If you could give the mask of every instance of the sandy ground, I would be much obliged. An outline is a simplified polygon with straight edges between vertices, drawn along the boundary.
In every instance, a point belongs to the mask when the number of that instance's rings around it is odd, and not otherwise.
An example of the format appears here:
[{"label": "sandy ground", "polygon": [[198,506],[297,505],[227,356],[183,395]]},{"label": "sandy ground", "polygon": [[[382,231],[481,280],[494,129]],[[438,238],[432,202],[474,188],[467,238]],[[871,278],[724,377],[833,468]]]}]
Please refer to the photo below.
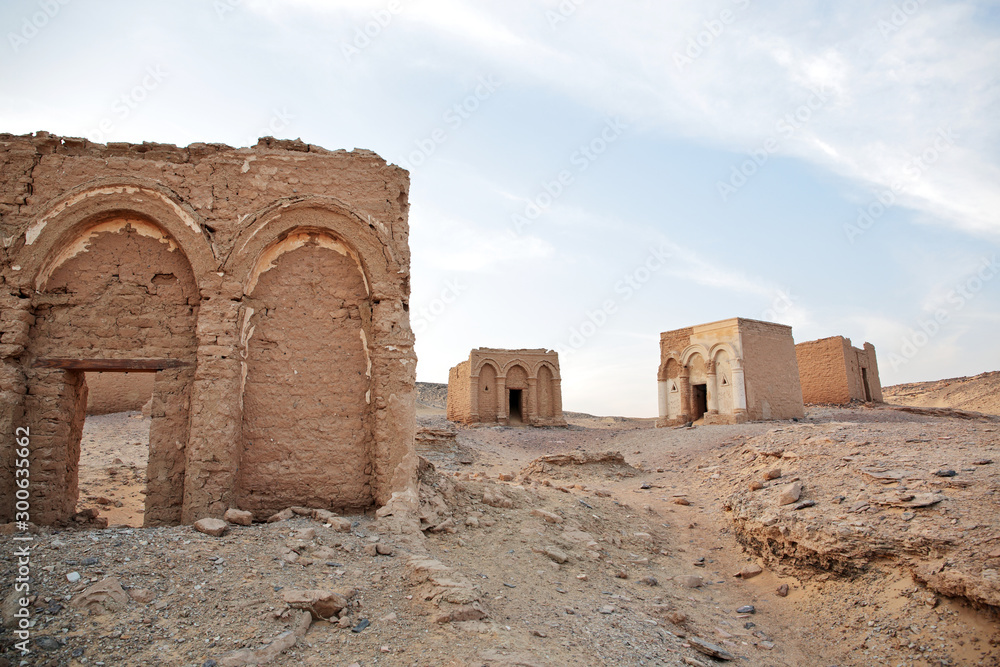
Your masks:
[{"label": "sandy ground", "polygon": [[[346,534],[306,517],[232,529],[219,539],[186,527],[39,531],[32,563],[36,589],[34,637],[43,643],[25,664],[216,665],[242,647],[258,649],[295,626],[296,616],[280,601],[282,589],[351,587],[358,590],[344,624],[371,623],[357,633],[326,621],[314,621],[307,634],[273,660],[273,665],[718,665],[693,645],[699,638],[729,652],[735,664],[756,667],[783,665],[1000,665],[1000,625],[995,608],[966,596],[990,595],[1000,561],[999,480],[993,464],[974,465],[999,454],[998,422],[908,414],[885,408],[811,408],[805,421],[655,430],[651,421],[569,414],[569,428],[454,427],[433,400],[420,407],[419,426],[456,437],[421,440],[419,451],[435,468],[423,470],[424,515],[450,526],[415,543],[391,532],[371,514],[354,516]],[[149,421],[126,413],[88,419],[81,464],[81,506],[97,506],[113,525],[141,518],[143,437]],[[469,584],[486,619],[438,624],[439,608],[414,570],[412,557],[434,559]],[[95,616],[72,604],[84,590],[113,576],[135,598],[111,612]],[[887,493],[941,493],[949,499],[916,510],[878,504]],[[797,478],[806,485],[801,498],[817,504],[797,510],[775,504],[776,493]],[[595,455],[619,451],[625,459],[562,465],[535,461],[551,454]],[[9,631],[0,636],[0,656],[18,665]],[[861,471],[892,472],[899,468],[909,473],[874,481]],[[733,575],[753,564],[763,573],[746,580]],[[4,558],[4,583],[12,580],[12,561]],[[781,467],[782,477],[764,481],[763,472]],[[956,477],[936,477],[941,468],[954,468]],[[393,553],[370,555],[376,542]],[[751,493],[748,484],[759,479],[764,488]],[[76,584],[66,580],[72,571],[83,576]],[[958,591],[952,573],[968,586]]]}]

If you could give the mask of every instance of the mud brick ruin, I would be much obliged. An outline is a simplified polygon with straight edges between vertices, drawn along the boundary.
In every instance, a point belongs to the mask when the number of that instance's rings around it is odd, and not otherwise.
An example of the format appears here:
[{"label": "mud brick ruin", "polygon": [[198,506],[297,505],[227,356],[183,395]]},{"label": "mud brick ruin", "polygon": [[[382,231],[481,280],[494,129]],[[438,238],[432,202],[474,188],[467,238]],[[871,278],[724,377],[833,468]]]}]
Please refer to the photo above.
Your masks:
[{"label": "mud brick ruin", "polygon": [[0,300],[0,521],[11,520],[15,428],[31,428],[31,519],[38,524],[63,521],[75,513],[81,432],[87,399],[86,370],[154,372],[145,525],[187,523],[237,506],[261,518],[293,504],[344,510],[387,504],[395,492],[409,493],[417,464],[413,449],[415,358],[409,321],[408,174],[369,151],[329,151],[297,141],[261,140],[254,148],[234,149],[224,145],[100,144],[41,133],[24,136],[0,135],[0,229],[3,255]]},{"label": "mud brick ruin", "polygon": [[749,420],[798,418],[805,416],[791,326],[741,318],[735,318],[662,333],[660,343],[660,364],[657,377],[659,413],[656,426],[674,426],[704,418],[705,424],[735,424]]},{"label": "mud brick ruin", "polygon": [[800,381],[804,402],[812,404],[846,404],[853,400],[868,402],[883,402],[875,350],[871,343],[865,342],[863,349],[853,347],[849,338],[836,336],[797,344],[795,348],[799,370]]},{"label": "mud brick ruin", "polygon": [[558,355],[555,351],[542,349],[524,349],[514,350],[479,348],[470,353],[469,359],[450,369],[447,399],[447,419],[468,424],[483,423],[497,423],[503,425],[566,426],[562,410],[561,388]]}]

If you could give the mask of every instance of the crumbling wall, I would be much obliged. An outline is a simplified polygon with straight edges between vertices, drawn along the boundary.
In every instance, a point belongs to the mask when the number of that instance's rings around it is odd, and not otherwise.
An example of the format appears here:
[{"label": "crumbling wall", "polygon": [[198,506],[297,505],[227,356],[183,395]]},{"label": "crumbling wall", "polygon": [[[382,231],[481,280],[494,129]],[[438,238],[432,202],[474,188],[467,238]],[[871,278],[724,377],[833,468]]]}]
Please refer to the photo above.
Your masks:
[{"label": "crumbling wall", "polygon": [[[352,400],[338,407],[332,392],[314,382],[327,414],[363,408],[353,458],[338,460],[338,465],[351,465],[352,493],[379,505],[412,488],[416,459],[412,455],[415,361],[409,318],[408,177],[370,151],[330,151],[298,141],[261,140],[254,148],[236,149],[216,144],[193,144],[185,148],[159,144],[102,144],[40,133],[26,136],[0,135],[0,395],[0,521],[9,518],[15,428],[32,428],[33,465],[39,467],[38,493],[49,493],[47,521],[67,517],[75,500],[75,481],[67,477],[78,456],[71,429],[81,392],[50,377],[71,377],[75,371],[33,369],[38,359],[177,361],[183,365],[157,371],[154,388],[147,522],[191,521],[202,516],[218,516],[239,501],[243,453],[245,354],[255,353],[248,331],[266,315],[253,310],[255,280],[270,273],[262,257],[287,239],[305,233],[333,239],[356,257],[354,286],[364,284],[364,305],[356,308],[366,339],[351,343],[353,371],[361,354],[363,393],[351,378]],[[339,426],[313,431],[315,438],[339,439]],[[309,309],[309,294],[286,294]],[[284,502],[296,494],[274,493],[270,502]],[[54,491],[58,475],[73,488]],[[40,420],[52,420],[51,434]]]},{"label": "crumbling wall", "polygon": [[447,394],[447,405],[446,418],[453,421],[468,421],[471,414],[471,382],[468,361],[464,361],[449,370],[449,376]]},{"label": "crumbling wall", "polygon": [[[804,400],[808,403],[821,404],[844,404],[853,400],[883,402],[874,346],[866,342],[863,349],[853,347],[850,339],[838,336],[796,344],[796,351]],[[864,380],[867,376],[869,392],[866,396]]]}]

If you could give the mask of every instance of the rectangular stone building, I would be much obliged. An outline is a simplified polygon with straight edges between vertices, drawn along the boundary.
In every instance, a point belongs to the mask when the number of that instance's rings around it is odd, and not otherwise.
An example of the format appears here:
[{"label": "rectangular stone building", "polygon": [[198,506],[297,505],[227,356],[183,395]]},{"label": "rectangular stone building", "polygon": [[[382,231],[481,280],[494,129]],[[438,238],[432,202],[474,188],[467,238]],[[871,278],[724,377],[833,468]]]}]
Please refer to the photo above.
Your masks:
[{"label": "rectangular stone building", "polygon": [[291,505],[347,510],[365,508],[412,495],[417,460],[413,449],[416,363],[409,320],[408,173],[369,151],[330,151],[307,143],[266,138],[250,149],[223,145],[104,144],[41,133],[0,138],[0,522],[11,520],[15,505],[15,469],[22,459],[15,436],[28,432],[31,521],[44,524],[64,521],[75,513],[82,428],[87,400],[86,373],[146,372],[153,375],[145,525],[187,523],[237,506],[262,518]]},{"label": "rectangular stone building", "polygon": [[450,369],[447,402],[447,419],[468,424],[481,423],[494,423],[504,425],[566,426],[562,411],[561,388],[558,354],[552,350],[538,349],[507,350],[503,349],[479,348],[470,353],[469,359]]},{"label": "rectangular stone building", "polygon": [[733,424],[750,420],[799,418],[805,416],[791,326],[742,318],[734,318],[662,333],[660,343],[660,365],[658,373],[658,426],[673,426],[704,419],[705,424]]},{"label": "rectangular stone building", "polygon": [[795,347],[804,402],[812,404],[844,404],[854,400],[869,402],[883,402],[875,349],[871,343],[864,343],[863,349],[853,347],[849,338],[836,336],[798,344]]}]

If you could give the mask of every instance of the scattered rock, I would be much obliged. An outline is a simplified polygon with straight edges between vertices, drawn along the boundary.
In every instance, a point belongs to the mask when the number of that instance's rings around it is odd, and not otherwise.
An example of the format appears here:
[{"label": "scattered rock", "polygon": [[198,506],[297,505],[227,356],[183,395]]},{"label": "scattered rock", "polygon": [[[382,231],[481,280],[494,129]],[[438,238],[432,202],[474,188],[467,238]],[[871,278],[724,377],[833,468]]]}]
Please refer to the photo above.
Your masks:
[{"label": "scattered rock", "polygon": [[941,469],[934,471],[933,475],[940,477],[955,477],[957,474],[955,470],[949,469]]},{"label": "scattered rock", "polygon": [[813,500],[806,500],[802,502],[795,505],[792,509],[795,510],[800,510],[811,507],[815,506],[816,502]]},{"label": "scattered rock", "polygon": [[497,489],[491,488],[487,488],[483,494],[483,503],[490,506],[500,508],[513,508],[513,500]]},{"label": "scattered rock", "polygon": [[553,546],[547,546],[538,551],[557,563],[566,563],[569,559],[569,555],[563,551]]},{"label": "scattered rock", "polygon": [[53,651],[61,649],[63,645],[57,639],[47,636],[41,636],[34,639],[35,645],[46,651]]},{"label": "scattered rock", "polygon": [[755,607],[752,605],[745,605],[737,608],[736,613],[743,614],[755,614]]},{"label": "scattered rock", "polygon": [[267,664],[273,661],[284,651],[293,647],[297,640],[294,632],[288,631],[279,635],[267,646],[257,650],[243,649],[230,653],[221,659],[220,663],[221,667],[240,667]]},{"label": "scattered rock", "polygon": [[294,535],[294,539],[305,541],[312,541],[316,536],[316,529],[313,527],[309,527],[298,530]]},{"label": "scattered rock", "polygon": [[722,648],[716,645],[696,637],[690,637],[686,639],[690,645],[697,650],[703,653],[719,660],[730,661],[734,660],[734,656]]},{"label": "scattered rock", "polygon": [[155,599],[155,594],[152,590],[145,588],[136,588],[128,590],[128,595],[136,602],[142,604],[147,604],[151,602]]},{"label": "scattered rock", "polygon": [[778,499],[779,505],[786,505],[794,503],[799,500],[803,487],[800,482],[794,482],[782,487]]},{"label": "scattered rock", "polygon": [[222,519],[231,524],[246,526],[250,526],[253,521],[253,514],[248,511],[241,510],[234,508],[228,508]]},{"label": "scattered rock", "polygon": [[376,551],[378,555],[389,556],[393,555],[393,551],[392,547],[386,544],[378,543],[380,544],[376,544]]},{"label": "scattered rock", "polygon": [[763,572],[763,569],[758,565],[754,563],[743,567],[735,576],[745,579],[749,579],[759,575]]},{"label": "scattered rock", "polygon": [[704,581],[703,577],[696,575],[682,575],[674,578],[674,581],[680,585],[687,588],[697,588],[702,586]]},{"label": "scattered rock", "polygon": [[309,611],[315,620],[328,619],[336,615],[349,604],[350,599],[357,593],[352,589],[335,591],[318,589],[310,590],[288,589],[281,591],[281,598],[291,608]]},{"label": "scattered rock", "polygon": [[324,509],[314,509],[311,513],[312,519],[323,523],[329,523],[333,519],[337,517],[337,513]]},{"label": "scattered rock", "polygon": [[211,518],[198,519],[194,524],[195,530],[213,537],[221,537],[228,529],[228,524],[223,520]]},{"label": "scattered rock", "polygon": [[75,571],[67,573],[66,578],[69,583],[75,583],[81,580],[81,575]]},{"label": "scattered rock", "polygon": [[295,515],[294,511],[290,508],[287,508],[267,518],[267,522],[270,523],[284,521],[292,519]]},{"label": "scattered rock", "polygon": [[466,605],[461,605],[452,609],[449,611],[438,616],[435,620],[440,624],[456,622],[476,621],[484,619],[488,616],[477,603]]},{"label": "scattered rock", "polygon": [[533,509],[530,513],[534,516],[541,518],[548,523],[557,524],[563,523],[563,518],[557,514],[539,509]]},{"label": "scattered rock", "polygon": [[350,532],[352,528],[352,524],[351,521],[341,517],[332,517],[327,521],[336,532]]},{"label": "scattered rock", "polygon": [[600,614],[609,615],[615,613],[615,607],[611,605],[606,605],[599,608],[598,611]]},{"label": "scattered rock", "polygon": [[972,462],[972,465],[981,466],[993,464],[993,460],[988,458],[984,458],[982,459],[978,459]]},{"label": "scattered rock", "polygon": [[118,612],[126,606],[129,598],[116,577],[109,577],[86,589],[72,600],[70,606],[78,607],[94,615]]},{"label": "scattered rock", "polygon": [[777,595],[781,597],[786,597],[789,592],[789,588],[788,584],[781,584],[776,590]]},{"label": "scattered rock", "polygon": [[749,491],[756,491],[760,490],[764,488],[764,485],[760,482],[755,480],[749,483]]},{"label": "scattered rock", "polygon": [[685,506],[689,506],[691,503],[686,498],[678,496],[673,499],[673,503],[678,505]]},{"label": "scattered rock", "polygon": [[782,475],[782,471],[777,468],[766,471],[764,474],[764,480],[772,480],[780,478]]}]

